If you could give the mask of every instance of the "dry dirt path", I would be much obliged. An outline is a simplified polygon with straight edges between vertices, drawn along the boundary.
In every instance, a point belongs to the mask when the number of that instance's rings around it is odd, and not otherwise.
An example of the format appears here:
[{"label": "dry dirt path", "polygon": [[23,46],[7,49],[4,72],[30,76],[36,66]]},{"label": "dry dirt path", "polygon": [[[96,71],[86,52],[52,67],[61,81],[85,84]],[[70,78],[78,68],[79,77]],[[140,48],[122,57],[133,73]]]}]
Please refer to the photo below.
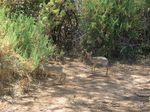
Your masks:
[{"label": "dry dirt path", "polygon": [[138,65],[115,64],[110,67],[109,73],[109,77],[105,77],[105,68],[101,68],[97,69],[95,75],[90,75],[90,67],[85,65],[77,61],[69,62],[65,65],[64,65],[67,76],[66,84],[58,86],[51,86],[49,81],[42,83],[38,83],[35,90],[31,94],[27,95],[17,98],[11,99],[11,98],[6,101],[0,101],[0,112],[150,112],[150,101],[148,101],[148,96],[142,94],[141,92],[145,93],[150,91],[150,66]]}]

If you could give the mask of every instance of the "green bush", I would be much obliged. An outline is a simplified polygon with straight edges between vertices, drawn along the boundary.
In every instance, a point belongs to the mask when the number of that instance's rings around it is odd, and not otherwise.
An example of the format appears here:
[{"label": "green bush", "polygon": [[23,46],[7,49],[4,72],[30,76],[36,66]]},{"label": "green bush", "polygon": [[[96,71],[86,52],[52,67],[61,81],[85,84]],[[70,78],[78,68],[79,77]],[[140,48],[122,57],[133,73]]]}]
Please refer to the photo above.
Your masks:
[{"label": "green bush", "polygon": [[5,8],[9,9],[9,11],[12,15],[13,13],[17,14],[21,14],[20,13],[30,16],[36,17],[38,16],[38,12],[40,8],[39,9],[39,5],[44,1],[42,0],[0,0],[0,6],[7,7]]},{"label": "green bush", "polygon": [[74,37],[72,36],[78,26],[77,21],[77,17],[75,11],[75,6],[73,1],[71,0],[11,0],[7,1],[5,0],[1,0],[1,6],[7,7],[9,9],[8,12],[8,13],[10,16],[22,14],[27,16],[30,17],[34,17],[36,21],[40,21],[40,22],[44,27],[44,32],[49,38],[53,40],[54,44],[56,44],[59,49],[66,51],[68,51],[68,49],[73,49],[73,44]]},{"label": "green bush", "polygon": [[[150,49],[150,38],[149,40],[150,34],[150,11],[149,0],[116,0],[83,0],[79,2],[81,3],[80,8],[77,12],[81,14],[80,22],[81,30],[83,34],[80,43],[81,47],[85,48],[89,51],[93,51],[94,55],[103,55],[109,57],[126,58],[130,58],[135,59],[139,55],[144,54],[146,55]],[[75,5],[73,0],[8,0],[0,0],[2,6],[6,6],[9,10],[9,16],[12,20],[10,21],[15,21],[22,17],[31,18],[31,16],[37,17],[28,23],[32,24],[36,24],[47,36],[51,40],[56,44],[59,49],[62,49],[67,52],[74,51],[72,50],[75,46],[75,41],[78,40],[76,35],[76,31],[78,31],[78,16]],[[20,13],[24,14],[20,16]],[[12,14],[10,17],[10,12]],[[30,54],[29,52],[25,54]],[[24,21],[28,22],[28,21],[24,20]],[[48,41],[48,39],[45,40]]]},{"label": "green bush", "polygon": [[140,47],[143,42],[140,38],[141,33],[142,35],[143,26],[143,22],[140,17],[142,6],[140,6],[133,0],[91,0],[83,0],[82,6],[81,17],[81,27],[84,32],[84,36],[81,40],[81,45],[88,50],[93,52],[96,55],[104,55],[108,57],[114,57],[131,58],[135,59],[138,53],[141,52],[141,47]]},{"label": "green bush", "polygon": [[76,30],[78,26],[78,20],[75,8],[75,5],[73,1],[71,0],[49,0],[48,2],[44,2],[41,6],[42,6],[40,11],[39,14],[39,19],[44,26],[45,24],[45,33],[50,37],[48,38],[52,38],[53,42],[56,44],[59,49],[63,49],[63,50],[68,52],[69,50],[67,49],[73,49],[73,47],[72,47],[74,43],[73,42],[74,38],[73,34]]},{"label": "green bush", "polygon": [[55,50],[55,46],[50,42],[49,43],[48,37],[43,34],[44,30],[44,27],[38,22],[35,23],[34,19],[32,17],[28,17],[20,14],[19,16],[12,16],[11,19],[6,16],[5,15],[5,11],[2,9],[0,9],[0,26],[1,26],[0,30],[3,30],[3,35],[1,35],[0,40],[3,42],[7,42],[12,45],[12,48],[25,59],[31,59],[33,60],[35,65],[38,65],[38,63],[42,57],[46,56],[50,56],[54,54]]},{"label": "green bush", "polygon": [[145,0],[144,14],[144,38],[145,44],[144,42],[142,46],[144,51],[149,52],[150,50],[150,0]]}]

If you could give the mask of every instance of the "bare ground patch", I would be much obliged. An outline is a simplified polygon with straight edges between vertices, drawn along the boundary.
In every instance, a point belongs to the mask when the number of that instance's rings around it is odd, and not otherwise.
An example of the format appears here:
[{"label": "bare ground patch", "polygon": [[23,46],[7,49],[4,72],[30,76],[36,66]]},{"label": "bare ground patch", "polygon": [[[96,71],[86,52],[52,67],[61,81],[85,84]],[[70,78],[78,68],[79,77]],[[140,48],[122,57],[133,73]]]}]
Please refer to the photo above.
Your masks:
[{"label": "bare ground patch", "polygon": [[150,112],[150,101],[148,101],[149,94],[150,88],[150,66],[138,65],[116,64],[112,65],[109,69],[109,77],[105,77],[105,68],[100,68],[96,69],[96,74],[91,74],[89,66],[85,65],[77,60],[71,62],[67,62],[67,64],[63,65],[65,69],[65,73],[67,74],[67,77],[65,85],[52,86],[51,81],[40,82],[34,85],[34,89],[29,94],[22,96],[13,99],[8,97],[4,98],[1,98],[0,105],[0,112]]}]

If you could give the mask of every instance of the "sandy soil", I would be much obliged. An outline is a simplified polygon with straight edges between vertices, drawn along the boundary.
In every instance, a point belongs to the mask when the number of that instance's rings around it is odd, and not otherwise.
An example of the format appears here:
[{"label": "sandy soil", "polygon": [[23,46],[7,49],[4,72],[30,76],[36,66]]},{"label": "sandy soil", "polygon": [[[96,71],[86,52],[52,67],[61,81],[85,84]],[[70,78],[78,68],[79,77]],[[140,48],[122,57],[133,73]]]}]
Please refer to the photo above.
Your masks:
[{"label": "sandy soil", "polygon": [[115,63],[109,69],[109,75],[107,78],[105,75],[105,68],[97,68],[95,74],[91,74],[90,70],[90,66],[85,65],[77,60],[71,62],[67,62],[64,66],[67,77],[65,85],[51,86],[50,81],[46,81],[42,82],[36,84],[34,90],[28,94],[17,98],[13,98],[9,97],[1,99],[0,104],[0,112],[150,112],[150,102],[148,97],[150,93],[150,66],[138,65],[131,65]]}]

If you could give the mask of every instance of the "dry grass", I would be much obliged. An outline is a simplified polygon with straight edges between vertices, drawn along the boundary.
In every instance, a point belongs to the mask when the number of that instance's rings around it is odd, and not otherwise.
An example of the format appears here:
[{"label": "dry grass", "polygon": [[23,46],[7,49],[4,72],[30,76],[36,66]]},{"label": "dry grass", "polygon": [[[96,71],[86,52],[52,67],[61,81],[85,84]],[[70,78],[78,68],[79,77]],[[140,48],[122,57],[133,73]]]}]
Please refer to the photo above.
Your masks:
[{"label": "dry grass", "polygon": [[[51,78],[56,84],[61,83],[63,83],[65,79],[65,75],[63,72],[63,67],[62,67],[58,65],[50,64],[49,62],[45,62],[40,64],[39,65],[37,68],[33,69],[33,61],[30,59],[24,59],[11,48],[13,47],[9,44],[4,44],[6,45],[1,45],[0,50],[0,95],[13,95],[17,96],[23,94],[31,88],[29,88],[31,83],[31,82],[40,80],[42,78],[46,79]],[[42,67],[40,65],[44,65],[44,68],[40,68]],[[48,64],[48,66],[45,65]],[[6,41],[5,43],[7,43]],[[45,68],[46,67],[48,68]]]},{"label": "dry grass", "polygon": [[[15,94],[14,91],[14,85],[22,80],[24,80],[26,78],[29,80],[27,81],[26,82],[26,83],[31,81],[30,78],[30,73],[32,69],[30,68],[33,68],[29,65],[31,65],[31,62],[27,60],[23,60],[20,55],[16,54],[12,49],[11,45],[9,44],[4,44],[6,45],[2,45],[0,49],[0,93],[1,93],[0,95],[4,95],[9,93],[10,94]],[[19,87],[23,88],[21,84],[22,83],[19,83]]]}]

